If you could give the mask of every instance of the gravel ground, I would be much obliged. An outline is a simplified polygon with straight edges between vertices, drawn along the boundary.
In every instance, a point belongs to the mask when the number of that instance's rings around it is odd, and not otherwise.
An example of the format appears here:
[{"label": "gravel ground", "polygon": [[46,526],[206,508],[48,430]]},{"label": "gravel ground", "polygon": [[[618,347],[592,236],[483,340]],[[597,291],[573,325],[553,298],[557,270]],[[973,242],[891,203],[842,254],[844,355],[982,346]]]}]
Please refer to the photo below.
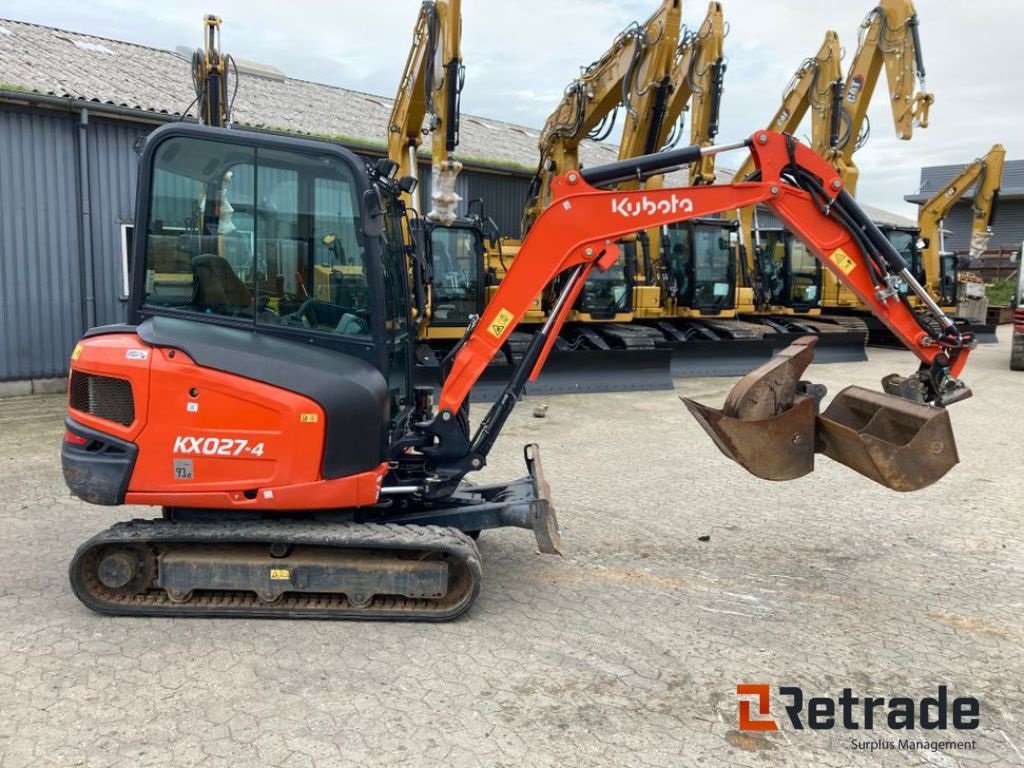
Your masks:
[{"label": "gravel ground", "polygon": [[[111,523],[148,511],[90,507],[67,495],[58,467],[63,399],[49,396],[0,400],[0,563],[6,564],[0,591],[0,766],[543,766],[1024,765],[1024,565],[1020,508],[1024,477],[1017,436],[1024,434],[1024,374],[1008,371],[1009,343],[980,347],[968,369],[976,397],[951,409],[963,463],[935,486],[914,494],[894,494],[823,458],[815,474],[784,485],[757,481],[721,456],[671,392],[552,397],[544,420],[522,406],[512,417],[481,480],[522,475],[521,444],[539,441],[559,512],[567,552],[563,558],[535,555],[531,534],[516,529],[485,533],[480,541],[486,577],[478,604],[458,622],[434,626],[286,621],[108,619],[91,613],[75,600],[66,581],[66,566],[79,542]],[[862,749],[852,741],[900,739],[898,731],[799,730],[739,734],[735,684],[799,685],[808,696],[837,696],[848,686],[859,696],[929,696],[943,683],[953,696],[975,696],[981,703],[980,727],[972,732],[911,731],[910,738],[974,740],[974,749]],[[873,349],[870,363],[815,366],[809,376],[836,391],[847,382],[876,388],[880,375],[915,367],[908,353]],[[720,405],[731,380],[678,381],[677,392]],[[776,697],[772,714],[785,718]]]}]

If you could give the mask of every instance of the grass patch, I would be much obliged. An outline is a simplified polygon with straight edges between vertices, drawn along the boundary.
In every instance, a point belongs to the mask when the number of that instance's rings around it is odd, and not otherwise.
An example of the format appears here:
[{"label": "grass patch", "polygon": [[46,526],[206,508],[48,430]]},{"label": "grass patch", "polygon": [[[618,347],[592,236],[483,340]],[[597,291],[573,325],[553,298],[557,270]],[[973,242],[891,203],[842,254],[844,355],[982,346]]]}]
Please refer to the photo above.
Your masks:
[{"label": "grass patch", "polygon": [[991,306],[1010,306],[1010,300],[1016,289],[1016,285],[1017,279],[1015,274],[1011,276],[994,281],[986,286],[986,295]]}]

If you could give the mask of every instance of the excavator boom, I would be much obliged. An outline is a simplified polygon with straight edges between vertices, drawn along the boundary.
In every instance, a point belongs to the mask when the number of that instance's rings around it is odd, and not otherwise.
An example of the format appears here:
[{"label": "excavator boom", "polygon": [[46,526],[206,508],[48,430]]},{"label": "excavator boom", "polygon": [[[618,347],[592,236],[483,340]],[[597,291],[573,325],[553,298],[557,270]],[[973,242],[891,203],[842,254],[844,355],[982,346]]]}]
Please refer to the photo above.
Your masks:
[{"label": "excavator boom", "polygon": [[[788,468],[781,476],[748,453],[755,445],[731,442],[731,450],[724,450],[731,434],[704,416],[710,410],[692,403],[699,420],[725,452],[763,478],[784,479],[811,471],[807,446],[815,444],[815,417],[829,456],[896,490],[913,490],[935,481],[956,462],[955,445],[943,411],[922,403],[950,404],[971,394],[958,378],[973,342],[932,301],[933,322],[925,322],[892,287],[902,279],[921,300],[930,301],[905,262],[844,189],[833,168],[810,149],[781,134],[761,130],[744,144],[713,148],[689,147],[563,175],[552,181],[553,204],[541,214],[492,301],[457,352],[439,398],[439,415],[423,429],[438,437],[440,445],[427,451],[452,481],[481,465],[529,376],[537,377],[575,295],[592,268],[608,269],[619,255],[615,240],[632,231],[764,202],[811,247],[816,257],[867,304],[877,316],[921,361],[921,369],[911,377],[889,376],[886,395],[847,389],[833,403],[833,418],[818,416],[804,393],[798,410],[795,383],[810,357],[791,354],[792,365],[769,364],[743,385],[747,390],[763,378],[783,393],[772,416],[783,420],[774,446],[757,445],[756,452],[767,455],[800,444],[799,474]],[[502,395],[482,422],[473,439],[456,446],[452,425],[474,385],[540,291],[562,273],[569,275],[551,314]],[[622,192],[599,189],[626,179],[656,174],[700,159],[703,154],[750,146],[760,180],[727,185]],[[742,413],[723,414],[734,422]]]},{"label": "excavator boom", "polygon": [[[861,27],[859,46],[847,74],[843,96],[843,133],[834,163],[850,194],[855,194],[859,173],[853,161],[853,153],[863,145],[869,103],[884,64],[894,127],[898,138],[908,141],[912,136],[914,126],[927,127],[930,107],[935,97],[926,91],[925,75],[916,10],[911,0],[880,0],[879,5],[869,13]],[[920,89],[914,92],[915,81]]]}]

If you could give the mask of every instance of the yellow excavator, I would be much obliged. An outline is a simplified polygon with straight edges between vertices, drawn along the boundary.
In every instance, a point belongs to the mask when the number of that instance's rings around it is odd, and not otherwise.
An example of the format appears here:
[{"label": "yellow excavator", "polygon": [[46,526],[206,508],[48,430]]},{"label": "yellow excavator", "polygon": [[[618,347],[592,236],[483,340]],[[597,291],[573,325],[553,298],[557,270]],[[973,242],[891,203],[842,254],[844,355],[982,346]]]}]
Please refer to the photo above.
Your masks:
[{"label": "yellow excavator", "polygon": [[[593,271],[575,300],[542,381],[530,385],[533,391],[670,387],[670,375],[730,375],[770,356],[773,346],[762,327],[753,328],[735,320],[735,224],[719,218],[701,218],[627,236],[620,243],[625,257],[607,271]],[[548,120],[540,140],[541,159],[522,222],[526,232],[546,204],[548,184],[555,175],[579,168],[579,146],[584,137],[599,139],[608,134],[619,106],[627,111],[618,157],[623,161],[673,145],[681,135],[680,117],[688,110],[691,114],[690,143],[708,148],[716,137],[725,68],[723,49],[725,25],[721,3],[712,1],[697,31],[679,30],[679,3],[666,0],[644,25],[633,24],[617,37],[610,49],[566,89],[565,97]],[[699,185],[714,182],[714,159],[711,153],[688,165],[692,181]],[[617,189],[661,189],[664,173],[642,180],[622,180]],[[526,320],[537,322],[545,319],[557,290],[549,290],[544,304],[534,306]],[[503,274],[519,242],[502,240],[504,260],[497,272]],[[585,380],[580,371],[597,375]]]},{"label": "yellow excavator", "polygon": [[[1004,146],[995,143],[988,153],[969,164],[952,179],[920,205],[917,228],[885,227],[880,228],[911,266],[915,276],[929,294],[947,314],[955,314],[958,301],[958,259],[956,254],[946,249],[944,222],[950,211],[973,187],[970,250],[971,257],[979,256],[985,249],[991,236],[991,225],[995,216],[1005,155]],[[979,341],[995,341],[995,326],[972,323],[972,330]],[[904,285],[898,285],[901,292],[907,291]]]},{"label": "yellow excavator", "polygon": [[[427,0],[422,3],[414,30],[413,39],[388,122],[388,158],[391,177],[402,180],[401,196],[406,212],[403,238],[413,284],[414,314],[420,344],[416,348],[417,378],[424,383],[435,383],[440,374],[440,365],[486,304],[485,240],[496,235],[496,226],[477,217],[460,216],[458,208],[461,198],[454,188],[463,163],[449,157],[459,142],[460,97],[465,77],[461,53],[461,0]],[[424,137],[430,137],[430,209],[421,216],[414,181],[420,178],[419,153]]]},{"label": "yellow excavator", "polygon": [[[926,91],[916,10],[911,0],[881,0],[861,24],[858,47],[844,81],[840,67],[838,38],[831,32],[816,57],[802,65],[785,96],[773,127],[792,134],[808,110],[811,115],[811,147],[835,168],[847,189],[854,193],[859,173],[852,154],[865,144],[870,132],[866,111],[884,65],[886,72],[894,125],[900,139],[910,140],[915,125],[926,127],[933,96]],[[819,358],[830,353],[839,359],[862,359],[866,314],[854,294],[845,290],[832,274],[815,263],[805,245],[784,229],[767,230],[757,226],[753,210],[740,215],[743,238],[751,237],[746,272],[753,290],[754,313],[768,315],[767,324],[778,324],[782,330],[821,333]],[[737,172],[737,178],[745,178],[752,170],[748,163]],[[914,92],[915,79],[920,89]],[[741,312],[750,308],[741,304]]]},{"label": "yellow excavator", "polygon": [[[870,134],[870,126],[867,116],[868,107],[884,64],[894,128],[899,139],[908,140],[912,138],[914,126],[926,128],[934,96],[927,91],[916,9],[910,0],[880,0],[879,5],[868,14],[861,26],[858,49],[847,73],[840,110],[836,117],[840,129],[838,140],[825,157],[836,170],[850,194],[855,195],[860,172],[853,160],[853,154],[865,144]],[[845,289],[832,274],[824,275],[822,303],[827,312],[852,308],[860,315],[870,314],[853,293]]]},{"label": "yellow excavator", "polygon": [[[671,76],[680,34],[680,0],[664,0],[645,23],[633,22],[617,36],[608,50],[571,82],[540,133],[539,162],[524,208],[521,227],[524,238],[551,200],[551,182],[558,176],[580,168],[579,149],[584,139],[604,140],[614,128],[620,109],[626,111],[618,158],[625,159],[659,150],[675,118],[667,112],[673,88]],[[532,393],[670,388],[670,350],[662,334],[633,322],[638,249],[644,248],[644,236],[629,235],[622,242],[626,257],[605,271],[594,271],[578,292],[542,377],[528,386]],[[489,254],[488,272],[495,277],[489,291],[492,295],[512,264],[522,241],[505,237]],[[544,323],[561,286],[558,281],[525,312],[524,324]],[[526,349],[530,334],[516,331],[506,341],[507,362],[513,364]],[[656,306],[661,297],[657,290],[640,296]],[[627,364],[620,359],[622,349],[630,352]],[[638,184],[626,181],[619,188],[637,188]]]},{"label": "yellow excavator", "polygon": [[[725,375],[741,370],[769,355],[773,345],[771,329],[737,320],[737,268],[741,249],[736,222],[726,218],[697,218],[663,227],[657,232],[641,233],[642,257],[635,272],[634,315],[656,329],[672,344],[671,375]],[[726,67],[724,44],[727,29],[721,3],[712,1],[702,23],[695,31],[683,28],[670,75],[671,89],[658,141],[662,147],[673,146],[681,136],[684,116],[690,114],[690,145],[712,147],[719,128],[719,116]],[[690,184],[698,187],[715,183],[714,154],[708,154],[688,167]],[[664,175],[646,180],[646,189],[660,188],[664,182]]]},{"label": "yellow excavator", "polygon": [[[792,334],[814,334],[818,336],[818,361],[852,361],[864,359],[865,327],[855,319],[832,321],[821,318],[822,267],[803,243],[784,227],[761,227],[756,207],[749,207],[736,212],[742,244],[737,294],[739,314],[746,319],[758,322],[775,332],[771,338],[778,344],[786,345]],[[837,33],[829,30],[816,54],[802,61],[785,89],[780,105],[768,124],[775,130],[794,135],[809,114],[811,124],[811,148],[822,157],[831,157],[840,140],[840,120],[843,83],[841,62],[842,50]],[[756,178],[754,164],[748,159],[737,169],[734,179]]]}]

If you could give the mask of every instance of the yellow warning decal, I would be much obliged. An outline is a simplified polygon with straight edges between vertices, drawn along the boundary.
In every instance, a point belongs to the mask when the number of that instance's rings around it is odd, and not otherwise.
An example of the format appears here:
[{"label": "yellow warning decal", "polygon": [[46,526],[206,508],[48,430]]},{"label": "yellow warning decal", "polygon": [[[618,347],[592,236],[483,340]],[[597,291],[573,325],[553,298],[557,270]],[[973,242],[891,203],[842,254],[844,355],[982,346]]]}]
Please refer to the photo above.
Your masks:
[{"label": "yellow warning decal", "polygon": [[488,331],[496,338],[500,338],[503,333],[508,327],[515,316],[505,308],[501,308],[495,317],[488,326]]},{"label": "yellow warning decal", "polygon": [[71,355],[71,360],[76,361],[79,357],[83,349],[82,343],[81,345],[80,343],[75,346]]},{"label": "yellow warning decal", "polygon": [[314,413],[300,413],[300,423],[314,423],[318,422],[318,414]]},{"label": "yellow warning decal", "polygon": [[845,275],[849,275],[857,266],[856,262],[850,257],[840,248],[831,253],[830,259]]},{"label": "yellow warning decal", "polygon": [[270,580],[290,580],[290,570],[285,568],[272,568],[270,571]]}]

